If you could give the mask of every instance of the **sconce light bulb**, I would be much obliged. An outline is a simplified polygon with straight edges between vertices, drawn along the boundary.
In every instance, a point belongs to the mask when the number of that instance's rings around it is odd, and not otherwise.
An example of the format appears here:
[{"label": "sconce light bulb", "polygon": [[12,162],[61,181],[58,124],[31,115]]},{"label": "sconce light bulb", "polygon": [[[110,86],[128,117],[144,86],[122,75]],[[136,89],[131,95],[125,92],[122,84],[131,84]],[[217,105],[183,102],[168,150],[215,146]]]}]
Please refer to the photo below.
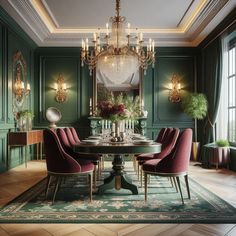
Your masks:
[{"label": "sconce light bulb", "polygon": [[181,85],[182,84],[178,83],[178,90],[181,90]]},{"label": "sconce light bulb", "polygon": [[30,85],[31,84],[27,83],[27,91],[30,91],[31,87],[30,89]]},{"label": "sconce light bulb", "polygon": [[24,82],[21,82],[21,89],[24,89]]},{"label": "sconce light bulb", "polygon": [[62,87],[65,91],[67,88],[67,87],[66,83],[63,83]]},{"label": "sconce light bulb", "polygon": [[54,83],[54,89],[57,90],[58,90],[58,84],[56,83]]}]

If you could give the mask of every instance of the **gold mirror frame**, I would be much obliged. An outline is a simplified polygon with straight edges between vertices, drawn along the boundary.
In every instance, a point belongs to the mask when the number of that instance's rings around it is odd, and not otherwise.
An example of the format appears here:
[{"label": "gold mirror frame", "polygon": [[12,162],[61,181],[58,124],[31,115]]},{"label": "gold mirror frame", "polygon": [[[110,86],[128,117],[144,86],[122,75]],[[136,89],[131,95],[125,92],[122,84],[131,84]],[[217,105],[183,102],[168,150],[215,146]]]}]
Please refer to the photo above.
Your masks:
[{"label": "gold mirror frame", "polygon": [[27,65],[25,60],[21,52],[22,51],[17,51],[13,56],[13,72],[12,77],[13,75],[12,82],[12,87],[13,107],[13,113],[16,118],[17,112],[19,112],[23,108],[25,100],[25,96],[28,95],[27,91],[23,88],[20,87],[22,82],[24,83],[24,86],[27,86]]},{"label": "gold mirror frame", "polygon": [[[93,116],[96,115],[97,109],[97,84],[96,69],[94,69],[93,72],[92,76],[93,82],[93,90],[92,107],[92,112]],[[144,72],[142,68],[139,68],[139,90],[140,106],[140,107],[141,112],[143,109],[142,104],[144,104],[144,99],[143,82],[143,78]]]}]

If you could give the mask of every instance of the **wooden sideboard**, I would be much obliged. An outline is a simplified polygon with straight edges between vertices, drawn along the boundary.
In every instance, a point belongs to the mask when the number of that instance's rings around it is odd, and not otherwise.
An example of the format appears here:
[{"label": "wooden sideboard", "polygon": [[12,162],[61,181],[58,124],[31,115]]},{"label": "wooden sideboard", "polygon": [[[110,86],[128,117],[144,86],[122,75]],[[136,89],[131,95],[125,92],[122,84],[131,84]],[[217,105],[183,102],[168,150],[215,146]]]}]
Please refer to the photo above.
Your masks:
[{"label": "wooden sideboard", "polygon": [[20,146],[24,148],[25,164],[26,168],[27,166],[27,146],[36,144],[37,152],[36,150],[37,156],[37,160],[38,160],[40,156],[41,161],[42,159],[42,152],[43,134],[43,130],[30,130],[32,131],[14,132],[9,132],[8,135],[8,146],[7,165],[7,170],[9,167],[9,162],[11,158],[11,147],[18,146]]}]

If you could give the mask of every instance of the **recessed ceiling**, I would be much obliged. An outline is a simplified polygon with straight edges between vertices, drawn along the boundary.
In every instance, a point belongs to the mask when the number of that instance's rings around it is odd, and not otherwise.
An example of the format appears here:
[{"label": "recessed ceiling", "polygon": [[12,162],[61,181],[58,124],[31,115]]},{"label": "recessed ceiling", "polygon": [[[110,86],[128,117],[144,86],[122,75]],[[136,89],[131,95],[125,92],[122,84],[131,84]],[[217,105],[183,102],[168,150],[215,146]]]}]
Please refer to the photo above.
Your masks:
[{"label": "recessed ceiling", "polygon": [[[154,38],[157,46],[197,46],[236,5],[236,0],[140,0],[121,0],[121,9],[120,14],[126,17],[127,22],[131,23],[131,33],[136,34],[136,28],[143,33],[146,38]],[[109,20],[110,17],[115,15],[115,0],[20,0],[7,0],[0,1],[0,5],[8,12],[39,46],[80,46],[81,38],[87,37],[92,38],[93,32],[100,28],[102,32],[105,32],[105,25]]]}]

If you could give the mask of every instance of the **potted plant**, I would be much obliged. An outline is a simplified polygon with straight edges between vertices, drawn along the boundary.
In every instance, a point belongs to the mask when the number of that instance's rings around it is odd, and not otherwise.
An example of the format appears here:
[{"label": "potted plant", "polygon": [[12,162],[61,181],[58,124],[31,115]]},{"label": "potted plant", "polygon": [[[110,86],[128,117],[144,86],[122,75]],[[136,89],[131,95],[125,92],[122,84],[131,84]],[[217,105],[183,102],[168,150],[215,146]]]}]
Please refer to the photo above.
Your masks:
[{"label": "potted plant", "polygon": [[20,131],[28,131],[32,129],[32,120],[34,116],[32,111],[30,110],[21,110],[23,111],[19,111],[17,114],[18,127]]},{"label": "potted plant", "polygon": [[206,116],[208,107],[208,103],[205,95],[201,93],[189,93],[185,98],[184,96],[182,103],[183,111],[190,117],[194,119],[195,128],[194,137],[194,141],[192,147],[192,154],[193,160],[195,160],[196,161],[198,156],[199,144],[197,134],[197,120],[205,119],[203,118]]}]

